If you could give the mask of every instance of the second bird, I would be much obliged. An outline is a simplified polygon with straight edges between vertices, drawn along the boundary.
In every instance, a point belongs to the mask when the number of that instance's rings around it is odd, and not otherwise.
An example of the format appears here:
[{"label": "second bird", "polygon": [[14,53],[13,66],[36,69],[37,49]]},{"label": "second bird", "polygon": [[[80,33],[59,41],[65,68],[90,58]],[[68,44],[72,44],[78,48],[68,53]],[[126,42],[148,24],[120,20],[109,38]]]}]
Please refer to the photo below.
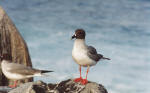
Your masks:
[{"label": "second bird", "polygon": [[9,56],[7,54],[3,54],[3,56],[0,56],[1,62],[1,66],[3,74],[9,79],[14,80],[12,81],[16,81],[13,83],[15,84],[8,86],[13,88],[17,86],[17,80],[20,80],[33,77],[36,76],[41,76],[45,75],[42,73],[52,72],[54,71],[42,70],[37,69],[29,67],[28,67],[24,65],[11,62],[11,60],[9,60]]},{"label": "second bird", "polygon": [[[87,84],[88,80],[87,82],[87,77],[89,70],[90,66],[92,66],[96,65],[99,60],[104,59],[110,60],[110,59],[105,57],[102,55],[97,53],[96,49],[92,46],[90,46],[86,45],[85,40],[86,33],[85,32],[83,29],[78,29],[74,32],[76,33],[72,36],[72,39],[75,38],[77,39],[75,40],[72,52],[72,56],[74,60],[77,64],[79,64],[80,77],[75,79],[74,81],[77,82],[82,82],[80,83],[84,85]],[[87,67],[87,69],[86,78],[84,79],[82,78],[81,73],[81,66],[86,67]]]}]

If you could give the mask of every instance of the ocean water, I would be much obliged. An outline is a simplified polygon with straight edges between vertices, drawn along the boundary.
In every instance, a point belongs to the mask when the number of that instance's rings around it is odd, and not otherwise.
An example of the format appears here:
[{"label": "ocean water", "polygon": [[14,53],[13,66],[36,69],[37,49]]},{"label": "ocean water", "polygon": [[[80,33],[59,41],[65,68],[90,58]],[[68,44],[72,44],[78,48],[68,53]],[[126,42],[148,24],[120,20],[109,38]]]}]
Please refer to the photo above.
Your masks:
[{"label": "ocean water", "polygon": [[[150,0],[0,0],[0,6],[2,6],[13,21],[18,29],[25,40],[28,46],[32,61],[35,68],[43,69],[47,69],[54,70],[54,73],[49,73],[50,77],[36,77],[35,80],[42,80],[46,82],[51,82],[56,83],[69,78],[74,78],[79,76],[78,66],[72,59],[71,53],[74,40],[69,40],[77,28],[82,28],[86,30],[86,43],[95,47],[97,51],[107,57],[111,58],[110,62],[106,60],[101,61],[95,66],[91,67],[88,77],[88,80],[103,84],[105,86],[109,93],[150,93],[150,53]],[[83,68],[82,74],[85,76],[86,68]]]}]

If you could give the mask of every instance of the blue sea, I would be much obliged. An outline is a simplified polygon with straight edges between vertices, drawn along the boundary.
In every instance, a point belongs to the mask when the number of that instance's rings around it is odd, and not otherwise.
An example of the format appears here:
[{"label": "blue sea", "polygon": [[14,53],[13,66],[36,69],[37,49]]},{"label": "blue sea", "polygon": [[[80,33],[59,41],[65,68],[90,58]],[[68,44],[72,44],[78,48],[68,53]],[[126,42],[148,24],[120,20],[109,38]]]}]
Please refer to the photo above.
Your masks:
[{"label": "blue sea", "polygon": [[[42,80],[48,83],[57,83],[63,80],[70,78],[75,78],[79,76],[78,66],[73,60],[71,54],[74,40],[69,40],[74,33],[77,28],[83,28],[86,32],[86,43],[95,47],[97,51],[107,57],[111,58],[110,62],[106,60],[101,61],[95,66],[91,67],[88,77],[88,80],[96,82],[104,85],[109,93],[150,93],[150,0],[0,0],[0,6],[2,6],[9,16],[13,21],[18,29],[25,40],[28,46],[32,61],[33,67],[41,69],[53,70],[53,73],[49,73],[50,77],[36,77],[35,80]],[[83,68],[82,74],[85,76],[86,68]]]}]

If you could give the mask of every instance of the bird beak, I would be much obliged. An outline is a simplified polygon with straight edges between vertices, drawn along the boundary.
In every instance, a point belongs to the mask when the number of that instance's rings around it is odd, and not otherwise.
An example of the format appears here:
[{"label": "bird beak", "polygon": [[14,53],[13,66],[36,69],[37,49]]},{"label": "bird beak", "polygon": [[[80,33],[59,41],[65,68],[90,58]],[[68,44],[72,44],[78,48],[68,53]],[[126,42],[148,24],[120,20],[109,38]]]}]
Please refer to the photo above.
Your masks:
[{"label": "bird beak", "polygon": [[75,36],[77,35],[73,35],[71,38],[71,40],[77,37]]}]

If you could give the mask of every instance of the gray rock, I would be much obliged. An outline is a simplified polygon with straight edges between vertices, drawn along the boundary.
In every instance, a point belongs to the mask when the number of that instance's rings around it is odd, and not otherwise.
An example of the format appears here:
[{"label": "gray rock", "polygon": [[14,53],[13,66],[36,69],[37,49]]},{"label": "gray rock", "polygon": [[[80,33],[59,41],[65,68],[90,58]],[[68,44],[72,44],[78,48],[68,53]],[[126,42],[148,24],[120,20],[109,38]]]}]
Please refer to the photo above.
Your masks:
[{"label": "gray rock", "polygon": [[7,93],[12,89],[6,86],[0,86],[0,93]]},{"label": "gray rock", "polygon": [[85,85],[83,85],[79,83],[75,83],[73,80],[69,79],[64,81],[63,81],[58,84],[53,88],[51,90],[50,86],[52,86],[50,84],[48,85],[50,89],[52,92],[50,93],[55,93],[52,91],[58,91],[58,93],[108,93],[106,89],[101,85],[94,82],[89,82]]},{"label": "gray rock", "polygon": [[9,93],[108,93],[106,89],[101,85],[94,82],[89,82],[85,85],[83,85],[79,83],[75,83],[73,80],[69,79],[64,81],[63,81],[58,84],[47,84],[40,81],[35,82],[31,82],[23,84],[16,88],[10,91]]},{"label": "gray rock", "polygon": [[47,89],[46,86],[47,88],[47,84],[46,84],[41,81],[36,81],[38,82],[30,82],[23,84],[22,84],[18,87],[14,89],[13,89],[7,93],[46,93]]}]

